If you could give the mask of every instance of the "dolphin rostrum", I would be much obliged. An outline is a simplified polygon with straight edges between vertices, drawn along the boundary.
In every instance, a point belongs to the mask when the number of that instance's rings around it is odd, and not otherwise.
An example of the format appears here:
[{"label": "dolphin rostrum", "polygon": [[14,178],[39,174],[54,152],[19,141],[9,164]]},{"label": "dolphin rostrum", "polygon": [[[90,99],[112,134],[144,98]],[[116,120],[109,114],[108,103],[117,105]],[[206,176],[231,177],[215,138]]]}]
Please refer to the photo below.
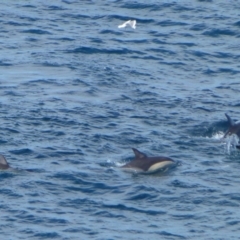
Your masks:
[{"label": "dolphin rostrum", "polygon": [[6,169],[10,168],[10,167],[5,158],[3,155],[0,155],[0,169]]},{"label": "dolphin rostrum", "polygon": [[125,170],[150,173],[155,172],[161,170],[167,170],[171,165],[175,165],[175,161],[170,158],[166,157],[149,157],[145,154],[141,152],[134,148],[132,148],[133,151],[135,155],[135,159],[121,167]]},{"label": "dolphin rostrum", "polygon": [[227,118],[229,125],[230,125],[229,128],[226,133],[225,133],[223,138],[226,138],[227,134],[228,135],[236,134],[240,139],[240,121],[235,122],[231,119],[229,115],[225,113],[225,115]]}]

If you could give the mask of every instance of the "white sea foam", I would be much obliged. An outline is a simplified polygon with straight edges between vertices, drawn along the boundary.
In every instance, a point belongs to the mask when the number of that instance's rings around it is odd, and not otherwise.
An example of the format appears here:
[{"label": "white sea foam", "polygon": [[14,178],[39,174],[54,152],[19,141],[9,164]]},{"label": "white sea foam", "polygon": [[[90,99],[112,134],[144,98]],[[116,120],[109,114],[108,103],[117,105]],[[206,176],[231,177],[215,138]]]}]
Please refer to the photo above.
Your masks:
[{"label": "white sea foam", "polygon": [[121,167],[125,165],[127,163],[119,162],[115,162],[115,166],[117,167]]},{"label": "white sea foam", "polygon": [[124,28],[128,25],[134,29],[136,28],[136,20],[129,20],[127,21],[122,24],[117,27],[119,28]]},{"label": "white sea foam", "polygon": [[217,140],[221,140],[223,138],[224,134],[224,133],[220,131],[216,133],[212,136],[212,139]]},{"label": "white sea foam", "polygon": [[223,147],[224,145],[224,151],[228,154],[229,154],[234,151],[236,151],[236,147],[239,143],[239,139],[237,135],[233,134],[224,138],[224,132],[219,131],[219,132],[214,133],[211,137],[207,137],[207,139],[209,139],[213,142],[215,142],[221,144]]},{"label": "white sea foam", "polygon": [[236,150],[236,146],[238,145],[239,139],[237,135],[233,134],[232,135],[227,137],[227,138],[224,139],[225,141],[224,140],[226,151],[229,155],[231,152]]}]

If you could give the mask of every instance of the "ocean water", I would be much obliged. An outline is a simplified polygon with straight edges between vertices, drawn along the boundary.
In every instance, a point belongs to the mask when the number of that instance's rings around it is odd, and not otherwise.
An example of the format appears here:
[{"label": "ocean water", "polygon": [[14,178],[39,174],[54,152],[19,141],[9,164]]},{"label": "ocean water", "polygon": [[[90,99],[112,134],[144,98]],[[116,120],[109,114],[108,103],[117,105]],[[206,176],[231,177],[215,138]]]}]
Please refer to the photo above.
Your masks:
[{"label": "ocean water", "polygon": [[[0,116],[1,120],[0,151],[15,170],[0,171],[0,239],[61,239],[65,240],[84,239],[106,240],[127,239],[240,239],[240,172],[240,152],[233,147],[238,140],[234,136],[222,142],[221,139],[228,126],[224,113],[228,113],[234,120],[240,120],[239,108],[240,104],[240,2],[233,0],[134,1],[76,1],[72,0],[56,1],[1,1],[0,64]],[[133,159],[133,147],[151,156],[161,155],[170,157],[181,163],[170,172],[147,175],[122,172],[119,166]],[[118,29],[119,25],[130,19],[137,20],[136,30],[129,27]]]}]

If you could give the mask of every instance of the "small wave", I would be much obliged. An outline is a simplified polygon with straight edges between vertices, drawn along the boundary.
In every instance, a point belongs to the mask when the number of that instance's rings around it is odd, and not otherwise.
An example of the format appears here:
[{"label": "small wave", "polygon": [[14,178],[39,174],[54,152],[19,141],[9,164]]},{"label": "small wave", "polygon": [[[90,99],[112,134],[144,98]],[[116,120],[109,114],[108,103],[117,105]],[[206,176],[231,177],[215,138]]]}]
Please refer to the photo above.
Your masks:
[{"label": "small wave", "polygon": [[237,33],[231,30],[227,29],[211,29],[213,30],[208,30],[204,32],[203,31],[203,35],[209,36],[212,37],[219,37],[221,35],[235,36]]},{"label": "small wave", "polygon": [[79,47],[71,50],[67,50],[67,53],[74,53],[91,54],[136,54],[143,55],[143,52],[139,51],[131,50],[126,48],[120,49],[104,49],[89,47]]},{"label": "small wave", "polygon": [[37,29],[28,29],[30,30],[21,31],[24,33],[39,34],[52,34],[48,31]]},{"label": "small wave", "polygon": [[174,26],[185,26],[189,24],[186,23],[177,21],[167,20],[163,20],[165,21],[161,21],[156,24],[159,25],[163,27]]},{"label": "small wave", "polygon": [[162,215],[166,214],[166,211],[156,210],[148,209],[146,208],[142,209],[125,205],[126,204],[115,203],[117,204],[110,204],[104,203],[102,206],[102,207],[110,209],[116,209],[118,210],[131,212],[136,213],[142,213],[148,215]]},{"label": "small wave", "polygon": [[10,151],[10,153],[18,155],[24,155],[31,154],[33,151],[31,149],[27,148],[22,148],[24,149],[18,149]]},{"label": "small wave", "polygon": [[6,66],[4,67],[11,66],[12,66],[12,64],[0,61],[0,66]]},{"label": "small wave", "polygon": [[174,239],[177,238],[185,239],[185,237],[181,235],[177,234],[174,234],[167,231],[163,231],[159,232],[159,234],[164,236],[165,238],[165,236],[168,237],[173,237]]}]

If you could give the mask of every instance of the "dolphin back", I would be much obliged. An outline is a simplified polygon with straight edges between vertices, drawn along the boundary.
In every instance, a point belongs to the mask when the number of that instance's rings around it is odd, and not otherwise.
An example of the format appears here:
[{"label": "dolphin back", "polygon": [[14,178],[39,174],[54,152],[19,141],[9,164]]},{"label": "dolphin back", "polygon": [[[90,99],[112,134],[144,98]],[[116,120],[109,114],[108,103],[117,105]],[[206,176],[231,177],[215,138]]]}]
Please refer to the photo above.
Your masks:
[{"label": "dolphin back", "polygon": [[136,159],[140,159],[147,158],[147,155],[134,148],[132,148],[133,152],[134,152],[135,156]]},{"label": "dolphin back", "polygon": [[0,169],[5,169],[9,168],[9,165],[6,160],[4,156],[2,155],[0,155]]},{"label": "dolphin back", "polygon": [[225,113],[225,115],[227,118],[229,125],[230,125],[229,128],[224,135],[224,137],[222,138],[224,138],[228,135],[236,134],[240,139],[240,121],[236,122],[233,121],[228,114]]},{"label": "dolphin back", "polygon": [[225,137],[229,134],[230,136],[232,133],[232,129],[235,124],[231,118],[226,112],[225,115],[227,119],[230,126],[229,127],[229,128],[224,135],[223,138],[227,138]]},{"label": "dolphin back", "polygon": [[225,116],[226,116],[229,123],[231,127],[235,125],[234,121],[232,120],[230,116],[226,113],[225,112]]}]

